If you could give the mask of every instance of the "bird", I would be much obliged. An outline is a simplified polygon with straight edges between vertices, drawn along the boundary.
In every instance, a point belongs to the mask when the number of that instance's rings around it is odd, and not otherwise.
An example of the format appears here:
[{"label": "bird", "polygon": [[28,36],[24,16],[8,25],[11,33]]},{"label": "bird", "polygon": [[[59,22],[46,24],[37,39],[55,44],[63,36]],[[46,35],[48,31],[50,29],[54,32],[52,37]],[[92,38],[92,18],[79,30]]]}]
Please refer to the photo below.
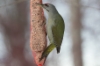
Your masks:
[{"label": "bird", "polygon": [[40,6],[45,10],[46,10],[46,11],[48,14],[48,19],[46,25],[47,36],[48,36],[50,43],[50,45],[44,50],[40,59],[40,61],[44,58],[46,58],[53,49],[56,48],[57,52],[57,54],[60,53],[61,46],[63,39],[65,26],[64,21],[62,17],[59,13],[54,5],[49,3],[44,3],[46,4],[37,4]]}]

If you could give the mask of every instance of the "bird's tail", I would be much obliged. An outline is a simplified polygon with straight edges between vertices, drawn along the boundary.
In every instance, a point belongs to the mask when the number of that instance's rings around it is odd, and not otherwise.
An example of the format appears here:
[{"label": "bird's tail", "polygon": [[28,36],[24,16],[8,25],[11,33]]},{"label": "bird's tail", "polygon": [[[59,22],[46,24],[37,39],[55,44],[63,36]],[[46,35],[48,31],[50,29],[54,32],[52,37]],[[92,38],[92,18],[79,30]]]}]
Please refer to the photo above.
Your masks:
[{"label": "bird's tail", "polygon": [[54,44],[50,44],[44,51],[42,54],[41,59],[40,57],[40,61],[45,57],[46,58],[49,54],[55,47],[55,45]]},{"label": "bird's tail", "polygon": [[57,49],[57,53],[60,53],[60,46],[55,48]]}]

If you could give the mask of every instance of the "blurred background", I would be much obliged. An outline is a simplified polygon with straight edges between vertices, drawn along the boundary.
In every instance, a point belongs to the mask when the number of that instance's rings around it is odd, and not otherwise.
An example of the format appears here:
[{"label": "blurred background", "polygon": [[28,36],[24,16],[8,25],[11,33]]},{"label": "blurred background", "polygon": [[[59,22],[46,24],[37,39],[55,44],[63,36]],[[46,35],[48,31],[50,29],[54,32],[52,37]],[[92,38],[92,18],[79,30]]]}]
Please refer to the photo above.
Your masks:
[{"label": "blurred background", "polygon": [[[81,21],[81,35],[82,41],[81,43],[83,66],[100,66],[100,29],[100,0],[80,0],[80,2],[79,2],[81,6],[77,6],[77,3],[73,0],[43,0],[43,3],[50,3],[54,4],[58,11],[62,16],[64,20],[65,24],[65,32],[63,41],[60,54],[58,54],[57,55],[56,50],[53,50],[48,57],[46,61],[45,66],[74,66],[73,58],[72,45],[73,47],[71,36],[71,15],[73,14],[71,10],[71,5],[75,5],[76,7],[80,8],[81,14],[81,19],[79,18]],[[32,59],[34,59],[31,52],[29,45],[30,27],[30,6],[29,8],[30,3],[29,0],[21,1],[23,0],[0,0],[0,66],[36,66],[34,60]],[[48,17],[46,12],[44,10],[46,18]],[[15,2],[19,1],[18,2],[18,3]],[[78,15],[75,16],[78,17]]]}]

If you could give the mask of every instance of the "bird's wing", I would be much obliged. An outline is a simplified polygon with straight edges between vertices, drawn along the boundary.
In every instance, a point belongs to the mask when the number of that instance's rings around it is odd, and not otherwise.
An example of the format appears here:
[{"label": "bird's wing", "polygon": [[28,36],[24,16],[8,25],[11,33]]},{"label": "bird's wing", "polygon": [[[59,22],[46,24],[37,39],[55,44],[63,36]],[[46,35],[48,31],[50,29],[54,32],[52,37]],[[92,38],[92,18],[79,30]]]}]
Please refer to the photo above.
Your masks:
[{"label": "bird's wing", "polygon": [[55,24],[52,28],[52,31],[54,39],[54,44],[56,45],[57,53],[61,52],[60,51],[60,48],[62,43],[64,31],[64,22],[62,18],[58,18],[60,19],[55,19]]}]

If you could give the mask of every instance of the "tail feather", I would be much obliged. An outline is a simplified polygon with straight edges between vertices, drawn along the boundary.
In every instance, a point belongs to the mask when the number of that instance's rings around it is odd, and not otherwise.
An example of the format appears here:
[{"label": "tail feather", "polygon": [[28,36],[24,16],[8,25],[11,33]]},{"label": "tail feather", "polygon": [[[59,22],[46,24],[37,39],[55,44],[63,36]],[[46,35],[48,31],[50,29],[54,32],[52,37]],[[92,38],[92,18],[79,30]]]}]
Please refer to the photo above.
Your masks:
[{"label": "tail feather", "polygon": [[44,51],[42,54],[41,59],[40,57],[40,61],[45,57],[46,58],[49,54],[55,47],[55,45],[54,44],[50,44]]},{"label": "tail feather", "polygon": [[56,47],[57,51],[57,53],[60,53],[60,47]]}]

